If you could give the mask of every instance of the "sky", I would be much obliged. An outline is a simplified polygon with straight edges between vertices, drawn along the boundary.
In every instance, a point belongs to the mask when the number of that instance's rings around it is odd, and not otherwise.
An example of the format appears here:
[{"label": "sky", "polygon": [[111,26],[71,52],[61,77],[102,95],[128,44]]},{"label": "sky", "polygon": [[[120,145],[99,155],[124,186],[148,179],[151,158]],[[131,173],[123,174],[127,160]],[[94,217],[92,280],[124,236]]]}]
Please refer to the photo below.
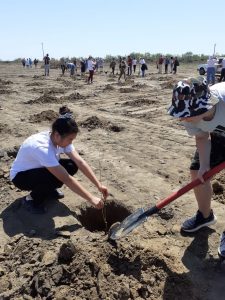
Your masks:
[{"label": "sky", "polygon": [[1,35],[0,60],[12,60],[25,57],[41,59],[45,53],[49,53],[50,58],[71,57],[86,57],[90,55],[97,57],[104,57],[108,55],[127,55],[132,52],[157,54],[156,53],[179,55],[189,52],[196,54],[212,55],[214,51],[219,54],[225,54],[225,40],[224,36],[225,28],[224,18],[225,0],[216,0],[214,6],[207,0],[191,0],[187,1],[169,0],[0,0],[1,15],[0,20]]}]

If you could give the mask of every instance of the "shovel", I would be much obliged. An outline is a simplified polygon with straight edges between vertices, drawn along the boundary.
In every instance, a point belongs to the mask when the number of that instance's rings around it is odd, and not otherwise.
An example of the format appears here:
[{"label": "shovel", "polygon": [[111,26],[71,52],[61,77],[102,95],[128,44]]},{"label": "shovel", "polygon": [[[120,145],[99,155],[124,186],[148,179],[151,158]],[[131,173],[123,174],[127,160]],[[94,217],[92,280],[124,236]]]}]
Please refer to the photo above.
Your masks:
[{"label": "shovel", "polygon": [[[195,187],[201,184],[201,181],[197,178],[183,187],[178,190],[159,202],[154,206],[150,208],[140,208],[136,211],[123,220],[121,223],[117,222],[112,225],[109,231],[109,239],[116,240],[126,235],[143,223],[147,220],[147,218],[154,214],[159,212],[159,210],[178,198]],[[203,175],[204,180],[206,181],[213,176],[221,171],[225,168],[225,162],[222,163],[208,171]]]}]

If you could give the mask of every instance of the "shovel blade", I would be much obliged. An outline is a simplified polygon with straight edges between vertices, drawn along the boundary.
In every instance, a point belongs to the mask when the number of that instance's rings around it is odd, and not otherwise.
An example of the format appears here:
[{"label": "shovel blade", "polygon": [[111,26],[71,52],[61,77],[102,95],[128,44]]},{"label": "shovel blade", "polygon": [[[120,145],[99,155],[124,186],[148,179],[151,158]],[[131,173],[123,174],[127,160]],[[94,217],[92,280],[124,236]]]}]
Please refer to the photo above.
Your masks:
[{"label": "shovel blade", "polygon": [[145,222],[147,219],[147,218],[144,213],[145,212],[144,208],[141,208],[137,210],[137,211],[130,215],[121,222],[120,224],[115,224],[117,225],[112,228],[109,238],[113,240],[116,240],[128,234],[129,233],[141,224]]}]

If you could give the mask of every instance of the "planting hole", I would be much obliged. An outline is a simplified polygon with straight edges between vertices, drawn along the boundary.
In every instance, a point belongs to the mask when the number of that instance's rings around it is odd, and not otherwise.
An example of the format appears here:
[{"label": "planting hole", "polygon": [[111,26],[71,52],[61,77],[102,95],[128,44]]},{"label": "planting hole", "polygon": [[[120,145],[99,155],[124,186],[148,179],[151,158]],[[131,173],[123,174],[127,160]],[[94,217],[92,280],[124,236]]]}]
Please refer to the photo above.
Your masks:
[{"label": "planting hole", "polygon": [[110,226],[115,223],[123,221],[124,219],[132,213],[131,209],[128,208],[122,204],[118,202],[109,200],[108,202],[107,200],[104,209],[99,210],[92,207],[87,206],[83,207],[83,205],[80,209],[80,214],[78,214],[79,221],[81,222],[82,226],[83,226],[88,230],[92,232],[99,231],[104,231],[106,230],[106,226],[104,221],[103,212],[104,210],[107,224],[107,230],[109,230]]}]

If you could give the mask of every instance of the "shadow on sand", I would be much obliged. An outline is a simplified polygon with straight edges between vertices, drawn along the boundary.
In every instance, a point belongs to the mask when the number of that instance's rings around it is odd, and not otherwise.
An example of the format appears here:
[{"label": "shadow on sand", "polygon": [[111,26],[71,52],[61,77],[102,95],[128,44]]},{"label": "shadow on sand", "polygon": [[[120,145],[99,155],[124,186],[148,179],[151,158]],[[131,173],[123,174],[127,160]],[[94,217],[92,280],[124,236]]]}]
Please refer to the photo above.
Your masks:
[{"label": "shadow on sand", "polygon": [[[169,270],[167,279],[164,288],[163,300],[170,300],[172,294],[174,300],[182,299],[185,300],[192,299],[219,300],[225,299],[224,292],[225,273],[221,270],[221,259],[212,257],[209,253],[209,245],[208,241],[209,237],[215,230],[208,228],[204,228],[194,234],[189,234],[184,236],[193,236],[194,238],[190,244],[186,249],[182,258],[182,262],[189,271],[189,272],[181,274],[174,273]],[[219,245],[212,245],[216,247]],[[172,291],[173,288],[174,294]]]},{"label": "shadow on sand", "polygon": [[[39,237],[43,239],[50,239],[56,237],[57,230],[65,230],[71,232],[76,230],[82,227],[78,222],[76,214],[69,209],[66,205],[59,201],[54,199],[50,200],[45,203],[47,210],[46,214],[32,214],[25,209],[22,204],[22,198],[18,198],[11,204],[1,213],[0,217],[3,221],[3,229],[8,236],[11,237],[21,233],[27,236],[32,236]],[[56,227],[56,219],[58,219],[57,229]]]}]

